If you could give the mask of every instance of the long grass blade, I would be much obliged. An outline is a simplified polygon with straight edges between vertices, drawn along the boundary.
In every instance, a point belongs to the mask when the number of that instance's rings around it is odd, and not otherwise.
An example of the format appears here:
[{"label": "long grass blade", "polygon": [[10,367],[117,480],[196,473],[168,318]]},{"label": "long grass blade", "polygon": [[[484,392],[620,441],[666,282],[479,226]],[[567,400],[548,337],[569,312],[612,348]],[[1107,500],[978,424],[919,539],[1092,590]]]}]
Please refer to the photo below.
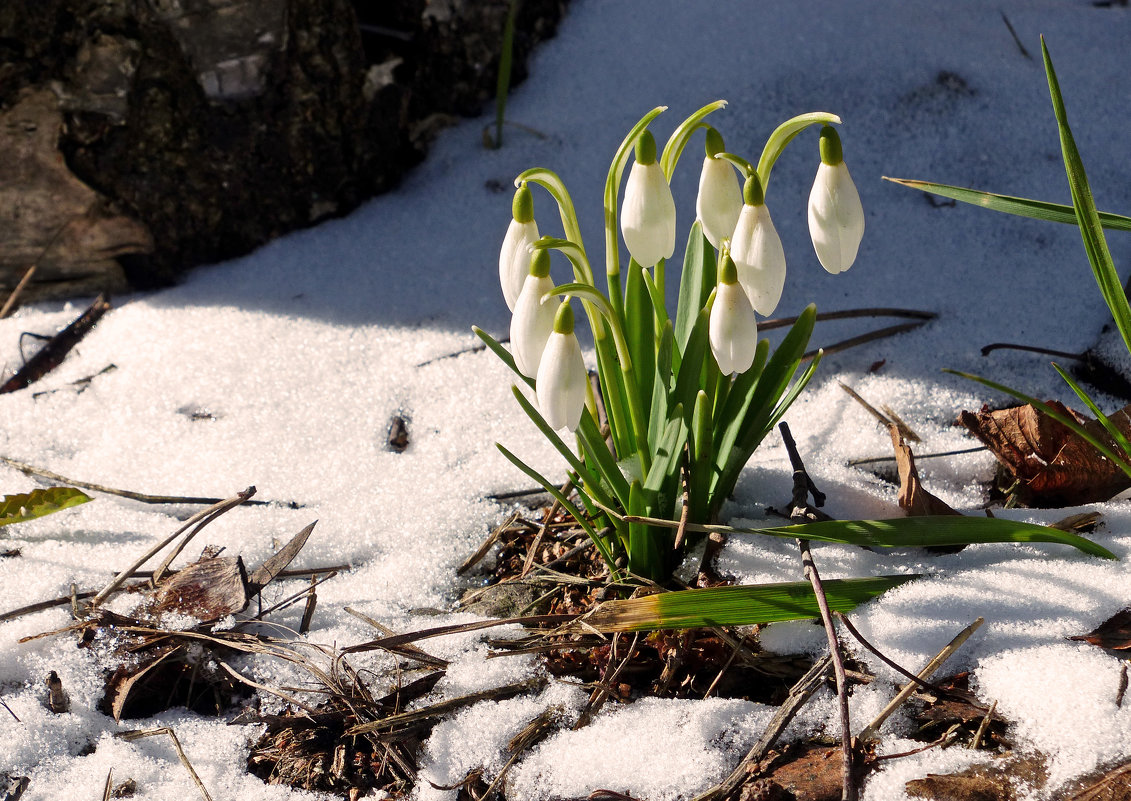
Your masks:
[{"label": "long grass blade", "polygon": [[[1078,224],[1073,206],[1006,195],[920,180],[885,177],[883,179],[899,185],[1015,216],[1067,224]],[[1131,230],[1131,217],[1105,212],[1098,212],[1100,220],[1104,228],[1115,230]]]},{"label": "long grass blade", "polygon": [[[721,587],[661,593],[639,598],[604,602],[582,621],[584,626],[607,632],[747,625],[817,618],[819,611],[811,584],[806,581],[771,584]],[[918,577],[914,575],[827,580],[823,585],[831,610],[846,612],[888,590]]]},{"label": "long grass blade", "polygon": [[1053,367],[1079,398],[1095,416],[1122,451],[1125,456],[1131,456],[1131,443],[1120,429],[1098,407],[1087,394],[1061,366],[1052,362]]}]

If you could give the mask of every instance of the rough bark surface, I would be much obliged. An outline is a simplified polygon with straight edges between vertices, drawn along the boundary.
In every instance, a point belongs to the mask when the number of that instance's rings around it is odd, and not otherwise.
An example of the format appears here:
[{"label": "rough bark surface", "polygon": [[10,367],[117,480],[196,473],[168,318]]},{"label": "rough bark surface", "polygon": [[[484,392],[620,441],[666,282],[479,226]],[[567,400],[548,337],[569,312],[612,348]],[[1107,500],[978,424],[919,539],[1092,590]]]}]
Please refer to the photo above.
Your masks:
[{"label": "rough bark surface", "polygon": [[[477,114],[493,94],[508,0],[109,0],[6,0],[0,4],[0,295],[12,288],[30,264],[38,265],[26,298],[163,285],[191,266],[237,256],[280,234],[350,210],[374,194],[389,189],[422,156],[432,134],[456,115]],[[516,25],[514,82],[525,76],[525,61],[536,42],[553,34],[566,0],[521,1]]]}]

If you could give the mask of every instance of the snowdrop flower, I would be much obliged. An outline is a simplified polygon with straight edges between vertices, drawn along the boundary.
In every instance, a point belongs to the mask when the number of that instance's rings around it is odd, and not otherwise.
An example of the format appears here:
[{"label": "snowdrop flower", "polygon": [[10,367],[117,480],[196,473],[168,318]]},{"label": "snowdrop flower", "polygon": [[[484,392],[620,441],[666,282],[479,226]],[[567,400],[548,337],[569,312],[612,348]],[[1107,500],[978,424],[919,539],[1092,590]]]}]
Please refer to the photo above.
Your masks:
[{"label": "snowdrop flower", "polygon": [[725,375],[743,373],[751,367],[755,356],[757,341],[757,326],[754,310],[742,286],[738,283],[736,265],[728,253],[724,249],[719,272],[719,281],[710,315],[708,332],[711,349],[720,370]]},{"label": "snowdrop flower", "polygon": [[730,244],[730,254],[735,263],[739,282],[745,291],[753,308],[759,313],[766,316],[772,314],[780,299],[784,286],[786,267],[783,247],[764,202],[763,190],[758,176],[752,173],[746,180],[743,190],[743,204]]},{"label": "snowdrop flower", "polygon": [[822,266],[832,275],[847,270],[855,260],[865,225],[863,212],[859,196],[843,159],[841,143],[835,129],[827,125],[822,128],[820,136],[820,148],[821,160],[811,192],[808,207],[808,223],[815,251]]},{"label": "snowdrop flower", "polygon": [[553,331],[550,335],[537,372],[536,389],[539,410],[551,428],[576,430],[585,406],[588,382],[588,377],[579,344],[574,332],[574,315],[569,302],[562,302],[557,309],[553,325]]},{"label": "snowdrop flower", "polygon": [[627,180],[621,212],[621,228],[625,243],[633,259],[643,267],[652,267],[661,259],[670,258],[674,252],[675,242],[676,211],[673,197],[662,168],[656,160],[656,145],[652,134],[645,130],[636,141],[635,160]]},{"label": "snowdrop flower", "polygon": [[547,250],[541,249],[535,251],[522,289],[515,303],[510,329],[511,351],[520,372],[529,377],[535,377],[547,342],[553,329],[556,309],[561,303],[553,298],[542,299],[546,294],[554,289],[554,283],[549,276],[550,256]]},{"label": "snowdrop flower", "polygon": [[702,168],[696,205],[697,219],[702,225],[703,231],[712,246],[718,249],[724,239],[729,239],[734,231],[743,204],[742,193],[732,165],[724,159],[715,158],[717,154],[725,150],[722,136],[713,128],[707,127],[705,147],[706,153]]},{"label": "snowdrop flower", "polygon": [[539,239],[538,227],[533,217],[533,202],[531,192],[524,181],[516,191],[512,204],[512,219],[503,242],[499,258],[499,273],[502,290],[509,309],[514,312],[515,304],[522,289],[530,267],[530,246]]}]

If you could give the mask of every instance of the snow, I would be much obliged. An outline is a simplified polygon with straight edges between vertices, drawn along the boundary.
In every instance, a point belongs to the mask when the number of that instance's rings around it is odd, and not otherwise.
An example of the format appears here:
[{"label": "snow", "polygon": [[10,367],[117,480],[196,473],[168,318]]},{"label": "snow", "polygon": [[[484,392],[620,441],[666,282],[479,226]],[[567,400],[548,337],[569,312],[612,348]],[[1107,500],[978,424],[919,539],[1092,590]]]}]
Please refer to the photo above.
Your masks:
[{"label": "snow", "polygon": [[[1131,109],[1125,70],[1127,9],[1074,0],[775,3],[610,3],[574,0],[556,38],[538,49],[527,82],[511,95],[507,116],[540,132],[509,128],[502,150],[481,149],[482,117],[447,130],[401,187],[343,218],[274,242],[243,259],[197,270],[176,288],[122,298],[57,371],[31,389],[0,397],[0,453],[71,477],[148,493],[229,496],[251,484],[274,505],[238,508],[210,525],[175,563],[190,561],[207,542],[256,566],[308,522],[319,521],[299,561],[304,566],[350,563],[351,574],[323,583],[309,641],[330,648],[373,639],[375,631],[343,610],[349,606],[400,632],[471,619],[452,612],[457,566],[510,510],[487,496],[528,484],[494,448],[496,440],[551,477],[565,468],[512,401],[508,371],[488,352],[453,354],[475,344],[471,324],[503,337],[510,322],[497,282],[497,255],[509,215],[511,178],[531,165],[554,168],[571,188],[590,253],[599,254],[601,193],[609,157],[628,128],[655,104],[671,107],[652,127],[662,141],[677,120],[718,97],[730,104],[712,117],[732,150],[754,158],[776,123],[805,110],[834,111],[868,220],[859,259],[845,275],[827,276],[813,255],[803,211],[816,165],[816,134],[800,136],[776,166],[768,196],[790,267],[778,315],[794,314],[812,300],[823,310],[895,305],[936,311],[939,319],[911,333],[830,356],[787,419],[832,515],[843,518],[896,516],[894,486],[849,460],[890,454],[889,436],[837,384],[846,382],[874,404],[888,404],[924,438],[919,453],[970,447],[972,440],[953,424],[959,411],[1002,399],[939,368],[973,370],[1039,395],[1069,396],[1043,357],[1003,351],[980,357],[981,345],[1009,340],[1077,352],[1096,344],[1106,313],[1074,228],[1004,217],[966,206],[937,206],[880,176],[921,178],[1062,202],[1069,201],[1037,41],[1045,33],[1100,209],[1131,210],[1131,161],[1115,121]],[[1095,538],[1122,558],[1112,564],[1049,544],[975,546],[947,556],[816,546],[817,562],[826,578],[900,572],[926,574],[853,614],[860,631],[889,656],[915,670],[977,616],[987,621],[945,668],[974,670],[974,690],[1010,720],[1019,743],[1051,755],[1049,792],[1101,765],[1128,758],[1129,713],[1114,704],[1121,662],[1108,652],[1064,638],[1088,631],[1125,605],[1131,592],[1131,505],[1116,501],[1095,506],[1106,518]],[[115,740],[117,730],[170,726],[213,798],[306,799],[311,794],[265,785],[244,770],[248,745],[259,731],[174,710],[120,726],[96,709],[102,690],[95,653],[65,635],[17,642],[71,622],[65,606],[0,623],[0,696],[17,718],[0,709],[0,771],[31,777],[26,799],[98,797],[109,769],[149,798],[191,797],[196,791],[167,737]],[[588,728],[555,734],[517,763],[508,780],[513,798],[570,797],[603,787],[655,800],[689,798],[730,771],[772,712],[748,701],[645,701],[607,706]],[[98,495],[94,503],[2,531],[20,557],[0,558],[0,612],[79,589],[97,589],[189,513]],[[551,682],[543,694],[475,705],[438,726],[422,755],[422,778],[451,785],[476,765],[497,772],[509,737],[550,704],[571,722],[585,702],[583,690]],[[520,680],[538,671],[529,658],[488,659],[481,634],[428,640],[426,650],[454,662],[430,701]],[[739,526],[789,497],[790,471],[783,447],[770,437],[747,468],[726,511]],[[928,489],[961,510],[977,512],[993,459],[977,453],[918,462]],[[798,580],[801,571],[790,542],[734,539],[719,566],[744,581]],[[888,762],[864,790],[869,801],[899,801],[906,780],[986,761],[985,753],[938,749]],[[52,332],[76,316],[84,302],[27,307],[0,323],[0,359],[14,369],[20,331]],[[673,180],[682,237],[693,214],[700,156],[695,138]],[[892,696],[891,671],[861,652],[880,680],[852,698],[857,730]],[[824,636],[807,624],[779,624],[765,634],[775,651],[820,653]],[[271,687],[304,681],[294,666],[247,658],[237,667]],[[837,731],[831,697],[821,696],[790,731]],[[71,698],[71,712],[54,715],[43,708],[44,676],[57,670]],[[408,419],[412,444],[403,455],[384,450],[386,427],[395,413]],[[883,727],[888,754],[918,747],[898,714]],[[392,661],[375,652],[352,660],[384,691]],[[866,330],[860,322],[818,325],[816,342],[832,342]],[[27,492],[37,484],[14,469],[2,468],[3,493]],[[551,201],[538,190],[534,209],[544,233],[557,233]],[[1001,512],[1045,524],[1078,510]],[[298,579],[268,588],[270,604],[303,588]],[[1117,266],[1131,257],[1126,236],[1109,239]],[[114,364],[79,395],[69,384]],[[1108,335],[1103,352],[1126,363],[1121,343]],[[423,782],[414,798],[455,799]],[[301,604],[274,618],[297,629]],[[1023,56],[1002,19],[1004,14],[1031,55]]]}]

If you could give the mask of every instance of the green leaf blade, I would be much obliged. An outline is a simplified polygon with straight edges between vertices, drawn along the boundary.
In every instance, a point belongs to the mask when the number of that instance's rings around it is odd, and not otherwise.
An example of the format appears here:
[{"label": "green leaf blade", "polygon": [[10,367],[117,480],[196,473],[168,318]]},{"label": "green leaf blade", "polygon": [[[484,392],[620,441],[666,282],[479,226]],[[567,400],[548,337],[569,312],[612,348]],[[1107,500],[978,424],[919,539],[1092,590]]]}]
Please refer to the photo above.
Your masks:
[{"label": "green leaf blade", "polygon": [[34,490],[29,493],[6,495],[0,505],[0,527],[35,519],[86,503],[92,498],[76,488],[60,486]]}]

